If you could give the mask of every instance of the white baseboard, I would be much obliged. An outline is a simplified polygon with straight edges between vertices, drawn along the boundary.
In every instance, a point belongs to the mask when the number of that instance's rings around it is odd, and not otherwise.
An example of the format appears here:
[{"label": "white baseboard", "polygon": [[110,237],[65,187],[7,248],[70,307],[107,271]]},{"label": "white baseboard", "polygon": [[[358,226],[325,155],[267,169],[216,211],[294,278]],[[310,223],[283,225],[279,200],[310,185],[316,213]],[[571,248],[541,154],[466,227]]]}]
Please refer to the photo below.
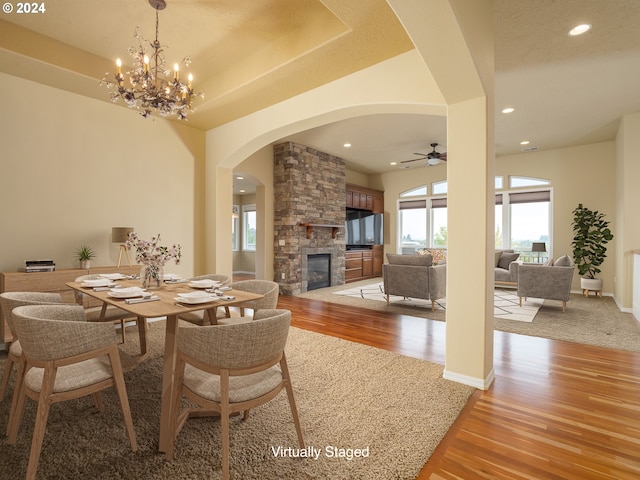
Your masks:
[{"label": "white baseboard", "polygon": [[470,386],[479,389],[483,390],[487,390],[491,385],[495,379],[495,374],[493,368],[485,379],[481,379],[460,374],[445,369],[443,373],[443,378]]}]

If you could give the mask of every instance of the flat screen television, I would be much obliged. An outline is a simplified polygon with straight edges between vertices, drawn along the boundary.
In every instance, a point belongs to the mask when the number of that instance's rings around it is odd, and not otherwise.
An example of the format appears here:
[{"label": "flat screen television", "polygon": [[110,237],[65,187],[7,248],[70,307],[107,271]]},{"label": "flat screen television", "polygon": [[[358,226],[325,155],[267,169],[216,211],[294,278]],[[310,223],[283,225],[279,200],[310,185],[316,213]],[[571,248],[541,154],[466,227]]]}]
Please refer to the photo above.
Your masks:
[{"label": "flat screen television", "polygon": [[360,246],[383,245],[383,214],[360,210],[350,209],[346,209],[345,236],[345,241],[347,248]]}]

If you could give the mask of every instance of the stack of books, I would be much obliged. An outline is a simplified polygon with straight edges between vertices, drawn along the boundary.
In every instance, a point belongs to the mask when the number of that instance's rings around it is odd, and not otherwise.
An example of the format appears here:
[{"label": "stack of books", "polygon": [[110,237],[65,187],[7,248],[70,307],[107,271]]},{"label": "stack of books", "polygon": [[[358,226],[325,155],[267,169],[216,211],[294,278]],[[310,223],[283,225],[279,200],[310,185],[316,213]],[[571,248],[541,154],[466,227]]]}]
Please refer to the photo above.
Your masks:
[{"label": "stack of books", "polygon": [[25,263],[25,272],[48,272],[55,271],[55,264],[53,260],[26,260]]}]

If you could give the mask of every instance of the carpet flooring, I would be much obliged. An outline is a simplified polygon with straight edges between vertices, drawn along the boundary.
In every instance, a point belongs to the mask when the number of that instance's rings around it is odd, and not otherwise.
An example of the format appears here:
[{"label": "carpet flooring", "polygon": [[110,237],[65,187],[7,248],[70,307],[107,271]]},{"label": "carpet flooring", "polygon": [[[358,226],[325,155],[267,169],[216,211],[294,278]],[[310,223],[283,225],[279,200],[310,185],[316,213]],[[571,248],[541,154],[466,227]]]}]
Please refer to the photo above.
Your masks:
[{"label": "carpet flooring", "polygon": [[[495,289],[494,294],[494,314],[495,318],[519,321],[524,322],[532,322],[539,309],[543,305],[543,300],[531,298],[524,300],[521,306],[518,298],[513,289],[509,290],[503,289]],[[340,295],[367,300],[372,300],[386,302],[387,301],[382,282],[367,284],[362,286],[350,287],[332,292],[335,295]],[[431,309],[431,301],[427,300],[391,295],[388,301],[398,306],[406,306],[412,308],[426,308]],[[435,310],[446,310],[446,298],[438,300],[435,304]]]},{"label": "carpet flooring", "polygon": [[[279,449],[297,448],[295,431],[284,391],[271,402],[254,410],[247,421],[234,416],[231,427],[231,467],[233,479],[414,479],[435,449],[473,392],[473,388],[442,379],[443,366],[292,327],[286,350],[306,445],[320,451],[318,459],[278,456]],[[162,352],[164,340],[164,320],[149,324],[149,353],[136,367],[124,374],[139,447],[137,454],[130,451],[116,397],[111,389],[105,392],[105,413],[99,414],[88,397],[52,405],[38,471],[40,479],[220,479],[220,424],[217,418],[198,418],[189,420],[177,439],[174,462],[167,462],[164,455],[157,452],[160,406]],[[34,423],[35,402],[29,401],[18,440],[14,446],[7,445],[4,434],[0,440],[0,478],[24,478]],[[0,431],[5,432],[11,398],[6,398],[0,405]],[[125,355],[137,353],[137,336],[132,332],[123,348]],[[350,459],[335,453],[348,455],[358,448],[364,456]],[[6,357],[0,357],[0,371],[4,371]]]},{"label": "carpet flooring", "polygon": [[[640,326],[630,313],[621,312],[612,297],[597,298],[593,296],[587,298],[578,294],[572,294],[565,313],[562,312],[562,301],[544,300],[532,322],[513,321],[496,316],[494,322],[495,330],[519,334],[566,341],[636,352],[640,352]],[[300,297],[321,300],[329,302],[343,304],[440,321],[446,321],[446,311],[441,309],[432,312],[430,307],[408,304],[392,304],[388,306],[384,302],[333,294],[346,288],[342,285],[315,290],[299,294]],[[356,282],[346,285],[350,288],[360,288],[380,282],[380,279]]]}]

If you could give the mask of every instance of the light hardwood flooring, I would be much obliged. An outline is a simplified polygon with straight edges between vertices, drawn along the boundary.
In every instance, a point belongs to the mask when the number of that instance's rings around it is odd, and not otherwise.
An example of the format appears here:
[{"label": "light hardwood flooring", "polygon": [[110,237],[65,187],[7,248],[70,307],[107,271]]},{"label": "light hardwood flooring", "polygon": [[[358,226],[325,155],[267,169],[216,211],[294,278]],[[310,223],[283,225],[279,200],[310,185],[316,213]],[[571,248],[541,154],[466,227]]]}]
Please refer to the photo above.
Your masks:
[{"label": "light hardwood flooring", "polygon": [[[507,479],[511,480],[570,479],[640,479],[640,354],[495,331],[494,355],[495,381],[489,390],[476,392],[422,471],[418,479]],[[279,307],[291,309],[294,326],[362,343],[444,365],[445,345],[445,323],[289,296],[280,296]]]}]

